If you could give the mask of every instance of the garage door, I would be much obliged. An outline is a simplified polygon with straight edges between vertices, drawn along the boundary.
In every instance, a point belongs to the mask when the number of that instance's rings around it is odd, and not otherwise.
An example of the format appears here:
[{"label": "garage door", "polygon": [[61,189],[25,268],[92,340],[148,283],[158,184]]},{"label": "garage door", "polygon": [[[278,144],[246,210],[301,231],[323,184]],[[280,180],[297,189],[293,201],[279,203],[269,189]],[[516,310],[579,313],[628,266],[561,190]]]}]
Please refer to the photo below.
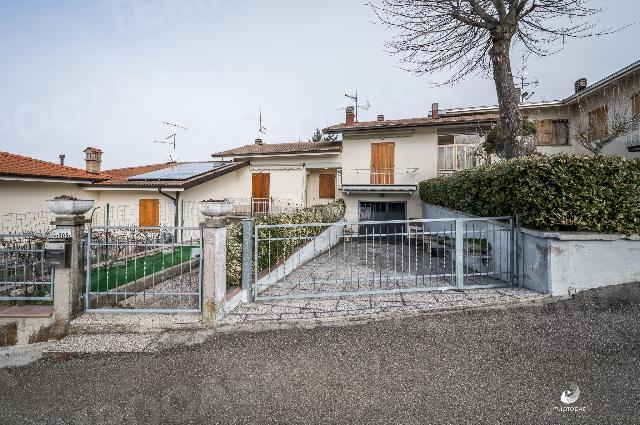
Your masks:
[{"label": "garage door", "polygon": [[[406,220],[406,203],[402,202],[359,202],[359,221],[379,221],[402,220]],[[404,224],[400,223],[396,224],[381,224],[363,225],[359,226],[359,232],[361,235],[365,234],[377,234],[402,233],[404,229]]]}]

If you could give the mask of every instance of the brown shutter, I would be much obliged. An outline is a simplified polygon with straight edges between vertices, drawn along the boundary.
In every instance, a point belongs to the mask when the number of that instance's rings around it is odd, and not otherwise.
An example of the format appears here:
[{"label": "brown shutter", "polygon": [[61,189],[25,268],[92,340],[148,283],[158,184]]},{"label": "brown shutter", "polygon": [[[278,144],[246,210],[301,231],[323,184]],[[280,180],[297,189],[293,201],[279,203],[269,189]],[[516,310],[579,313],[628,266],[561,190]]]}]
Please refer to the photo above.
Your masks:
[{"label": "brown shutter", "polygon": [[588,114],[588,123],[589,137],[593,140],[597,140],[605,136],[608,131],[608,124],[607,120],[608,110],[607,104],[603,106],[592,110]]},{"label": "brown shutter", "polygon": [[637,122],[640,121],[640,92],[635,94],[634,94],[631,99],[632,99],[632,119]]},{"label": "brown shutter", "polygon": [[270,173],[252,173],[252,195],[253,213],[265,213],[269,212],[270,184]]},{"label": "brown shutter", "polygon": [[552,145],[553,127],[553,120],[549,119],[544,119],[546,120],[541,120],[536,122],[536,136],[538,145]]},{"label": "brown shutter", "polygon": [[139,199],[139,225],[142,227],[156,227],[160,225],[159,214],[159,207],[160,207],[158,199]]},{"label": "brown shutter", "polygon": [[336,180],[336,174],[319,174],[319,198],[335,198]]},{"label": "brown shutter", "polygon": [[370,184],[394,184],[395,166],[395,143],[391,142],[386,142],[382,143],[375,143],[371,144],[371,163]]}]

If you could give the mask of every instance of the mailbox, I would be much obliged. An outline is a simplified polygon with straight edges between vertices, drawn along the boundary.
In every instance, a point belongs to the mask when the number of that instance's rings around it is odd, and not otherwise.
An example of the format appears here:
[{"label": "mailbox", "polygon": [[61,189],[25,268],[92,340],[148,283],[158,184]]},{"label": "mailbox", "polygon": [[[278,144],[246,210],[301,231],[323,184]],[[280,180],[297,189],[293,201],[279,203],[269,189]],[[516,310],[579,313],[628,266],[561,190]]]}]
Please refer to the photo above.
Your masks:
[{"label": "mailbox", "polygon": [[71,264],[71,240],[67,239],[51,239],[45,243],[45,263],[50,267],[61,267],[68,268]]}]

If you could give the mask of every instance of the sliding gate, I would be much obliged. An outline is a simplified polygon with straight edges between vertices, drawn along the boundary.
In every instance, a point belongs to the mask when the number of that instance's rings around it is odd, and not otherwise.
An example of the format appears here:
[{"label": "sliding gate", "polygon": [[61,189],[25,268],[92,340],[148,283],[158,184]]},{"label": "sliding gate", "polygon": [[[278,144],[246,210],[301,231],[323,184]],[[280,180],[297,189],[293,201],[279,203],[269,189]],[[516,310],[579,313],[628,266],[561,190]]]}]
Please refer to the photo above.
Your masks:
[{"label": "sliding gate", "polygon": [[254,283],[253,290],[256,300],[320,297],[442,290],[503,287],[513,285],[515,281],[515,221],[511,216],[467,219],[431,219],[326,223],[256,225],[254,240]]}]

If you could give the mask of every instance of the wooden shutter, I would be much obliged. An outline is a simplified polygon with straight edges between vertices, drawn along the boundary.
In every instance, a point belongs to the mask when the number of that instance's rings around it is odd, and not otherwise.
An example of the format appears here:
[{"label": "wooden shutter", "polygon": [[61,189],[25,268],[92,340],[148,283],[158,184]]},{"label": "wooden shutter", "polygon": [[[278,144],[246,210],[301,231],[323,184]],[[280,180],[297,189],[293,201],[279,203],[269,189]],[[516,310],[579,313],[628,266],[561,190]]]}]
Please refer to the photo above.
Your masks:
[{"label": "wooden shutter", "polygon": [[139,199],[139,225],[142,227],[156,227],[160,225],[159,214],[160,204],[158,199]]},{"label": "wooden shutter", "polygon": [[335,198],[336,182],[336,174],[319,174],[319,198]]},{"label": "wooden shutter", "polygon": [[544,120],[536,121],[536,136],[538,145],[551,145],[553,136],[553,120],[549,119]]},{"label": "wooden shutter", "polygon": [[252,202],[253,206],[252,209],[254,213],[269,213],[270,183],[270,173],[252,173]]},{"label": "wooden shutter", "polygon": [[635,94],[631,97],[632,103],[632,119],[637,122],[639,122],[640,120],[640,92]]},{"label": "wooden shutter", "polygon": [[375,143],[371,144],[371,163],[370,184],[394,184],[395,166],[395,143],[391,142],[386,142],[382,143]]},{"label": "wooden shutter", "polygon": [[588,114],[588,125],[589,137],[593,140],[597,140],[605,136],[608,131],[608,126],[607,119],[608,111],[607,104],[603,106],[592,110]]}]

